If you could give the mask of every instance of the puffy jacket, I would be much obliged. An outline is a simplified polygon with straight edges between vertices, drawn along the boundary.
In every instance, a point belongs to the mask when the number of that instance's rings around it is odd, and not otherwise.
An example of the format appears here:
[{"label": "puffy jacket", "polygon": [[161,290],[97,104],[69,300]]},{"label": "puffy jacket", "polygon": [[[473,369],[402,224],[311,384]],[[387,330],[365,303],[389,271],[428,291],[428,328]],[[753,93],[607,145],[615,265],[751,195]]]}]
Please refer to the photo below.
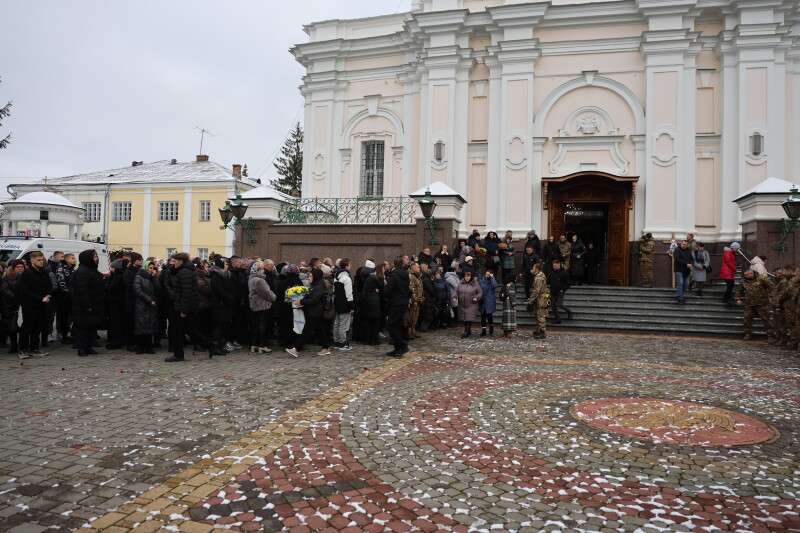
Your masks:
[{"label": "puffy jacket", "polygon": [[[457,289],[458,311],[458,319],[461,321],[474,321],[478,312],[479,306],[478,302],[481,298],[483,294],[479,284],[473,277],[469,283],[465,280],[460,281]],[[472,300],[477,298],[477,302]]]},{"label": "puffy jacket", "polygon": [[750,268],[758,275],[763,277],[767,277],[767,271],[763,261],[760,257],[756,256],[750,261]]},{"label": "puffy jacket", "polygon": [[720,279],[734,279],[736,270],[736,261],[735,256],[731,249],[726,246],[723,251],[722,259],[722,263],[717,277]]},{"label": "puffy jacket", "polygon": [[194,274],[195,266],[191,262],[185,261],[179,268],[175,269],[172,275],[172,285],[174,293],[174,312],[181,314],[185,314],[196,313],[199,308],[199,301],[196,278]]},{"label": "puffy jacket", "polygon": [[447,284],[449,289],[448,296],[451,300],[450,303],[451,307],[458,307],[458,301],[456,297],[455,299],[460,280],[458,276],[455,272],[446,272],[444,278]]},{"label": "puffy jacket", "polygon": [[249,299],[250,309],[255,312],[271,309],[272,305],[276,300],[276,296],[269,286],[265,276],[262,271],[262,273],[251,274],[248,281]]},{"label": "puffy jacket", "polygon": [[334,282],[334,306],[336,313],[346,313],[354,309],[353,285],[352,280],[347,270],[341,270],[335,275]]},{"label": "puffy jacket", "polygon": [[77,270],[73,273],[71,282],[73,287],[72,308],[72,315],[75,326],[82,328],[102,328],[105,323],[105,293],[106,283],[104,277],[98,270],[97,265],[93,260],[94,250],[85,250],[79,254]]},{"label": "puffy jacket", "polygon": [[302,308],[306,318],[319,318],[323,317],[324,311],[324,304],[323,302],[325,294],[324,284],[322,279],[314,279],[313,283],[310,284],[310,292],[301,300]]},{"label": "puffy jacket", "polygon": [[17,310],[19,306],[17,287],[19,281],[19,277],[12,280],[5,275],[0,281],[0,295],[2,298],[2,317],[5,318],[11,317]]},{"label": "puffy jacket", "polygon": [[62,293],[68,293],[72,275],[74,273],[75,267],[69,264],[65,261],[61,261],[56,271],[56,276],[58,284],[58,290]]},{"label": "puffy jacket", "polygon": [[135,301],[136,299],[133,290],[133,283],[137,274],[140,269],[140,267],[129,265],[124,272],[123,277],[123,282],[125,291],[124,294],[124,299],[125,311],[129,313],[135,311]]},{"label": "puffy jacket", "polygon": [[153,335],[159,331],[159,314],[157,306],[152,306],[151,302],[158,302],[158,293],[160,289],[160,284],[159,279],[142,269],[139,269],[134,279],[133,286],[133,292],[136,299],[134,303],[134,333],[137,335]]},{"label": "puffy jacket", "polygon": [[209,273],[204,269],[195,267],[195,275],[197,284],[198,304],[198,310],[201,312],[208,310],[211,306],[211,300],[212,294]]},{"label": "puffy jacket", "polygon": [[209,270],[210,283],[211,287],[211,307],[212,319],[216,322],[231,322],[233,314],[233,308],[236,303],[235,297],[237,280],[235,280],[230,271],[226,271],[219,267],[212,265]]}]

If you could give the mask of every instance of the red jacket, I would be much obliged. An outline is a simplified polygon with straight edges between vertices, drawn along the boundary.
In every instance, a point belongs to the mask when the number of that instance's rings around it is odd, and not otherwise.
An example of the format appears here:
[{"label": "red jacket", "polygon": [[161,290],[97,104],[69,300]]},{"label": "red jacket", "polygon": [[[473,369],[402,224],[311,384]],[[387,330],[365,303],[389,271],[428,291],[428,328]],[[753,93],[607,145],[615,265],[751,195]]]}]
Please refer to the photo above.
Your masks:
[{"label": "red jacket", "polygon": [[734,279],[734,277],[736,270],[735,256],[733,251],[727,250],[723,252],[722,261],[718,276],[718,279]]}]

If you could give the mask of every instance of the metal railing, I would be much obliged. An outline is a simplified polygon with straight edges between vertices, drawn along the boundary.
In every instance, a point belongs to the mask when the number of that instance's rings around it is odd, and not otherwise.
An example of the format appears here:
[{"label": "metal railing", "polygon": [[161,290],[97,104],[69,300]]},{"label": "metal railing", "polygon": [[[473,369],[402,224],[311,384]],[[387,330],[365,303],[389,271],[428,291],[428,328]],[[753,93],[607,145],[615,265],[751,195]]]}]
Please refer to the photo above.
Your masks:
[{"label": "metal railing", "polygon": [[387,198],[297,198],[282,208],[279,214],[279,223],[288,224],[413,224],[417,202],[410,198],[404,197],[389,197]]}]

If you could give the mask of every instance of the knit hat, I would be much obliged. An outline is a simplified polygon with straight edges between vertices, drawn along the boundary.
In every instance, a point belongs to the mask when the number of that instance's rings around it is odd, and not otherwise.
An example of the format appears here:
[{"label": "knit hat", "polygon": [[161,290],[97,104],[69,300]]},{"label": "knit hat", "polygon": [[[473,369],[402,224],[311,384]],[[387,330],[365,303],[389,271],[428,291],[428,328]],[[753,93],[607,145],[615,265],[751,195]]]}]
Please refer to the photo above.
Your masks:
[{"label": "knit hat", "polygon": [[328,275],[331,273],[331,269],[328,265],[324,264],[322,264],[320,268],[320,271],[321,269],[323,275]]},{"label": "knit hat", "polygon": [[225,258],[221,257],[218,258],[214,260],[214,265],[220,268],[224,268],[225,264]]},{"label": "knit hat", "polygon": [[372,260],[368,259],[365,262],[364,266],[368,268],[375,268],[375,264]]},{"label": "knit hat", "polygon": [[299,269],[297,265],[294,264],[290,264],[285,267],[285,270],[286,274],[299,274]]},{"label": "knit hat", "polygon": [[125,267],[124,262],[122,259],[118,259],[111,262],[110,266],[116,269],[117,270],[121,269]]},{"label": "knit hat", "polygon": [[741,248],[740,243],[736,242],[732,242],[730,246],[730,248],[733,250],[737,250]]},{"label": "knit hat", "polygon": [[131,252],[130,254],[130,258],[131,262],[135,262],[143,259],[143,256],[140,254],[136,252]]},{"label": "knit hat", "polygon": [[470,261],[474,261],[474,257],[470,255],[468,255],[465,257],[465,261],[472,262]]},{"label": "knit hat", "polygon": [[20,259],[13,259],[9,264],[9,268],[14,269],[17,265],[21,265],[25,266],[26,264],[24,260]]}]

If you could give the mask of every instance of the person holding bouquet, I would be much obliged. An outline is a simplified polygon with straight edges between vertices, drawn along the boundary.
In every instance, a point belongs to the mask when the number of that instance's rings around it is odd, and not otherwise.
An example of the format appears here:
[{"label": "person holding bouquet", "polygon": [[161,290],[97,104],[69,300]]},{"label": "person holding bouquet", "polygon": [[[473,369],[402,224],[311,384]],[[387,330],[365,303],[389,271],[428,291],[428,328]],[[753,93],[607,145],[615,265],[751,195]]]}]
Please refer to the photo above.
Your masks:
[{"label": "person holding bouquet", "polygon": [[324,309],[324,299],[325,291],[323,281],[323,272],[319,269],[314,269],[309,274],[308,280],[309,284],[309,292],[298,302],[293,302],[296,307],[301,307],[305,317],[305,324],[299,338],[296,343],[294,348],[287,348],[286,352],[297,358],[312,335],[316,335],[321,349],[317,354],[321,356],[330,355],[330,343],[323,319]]}]

